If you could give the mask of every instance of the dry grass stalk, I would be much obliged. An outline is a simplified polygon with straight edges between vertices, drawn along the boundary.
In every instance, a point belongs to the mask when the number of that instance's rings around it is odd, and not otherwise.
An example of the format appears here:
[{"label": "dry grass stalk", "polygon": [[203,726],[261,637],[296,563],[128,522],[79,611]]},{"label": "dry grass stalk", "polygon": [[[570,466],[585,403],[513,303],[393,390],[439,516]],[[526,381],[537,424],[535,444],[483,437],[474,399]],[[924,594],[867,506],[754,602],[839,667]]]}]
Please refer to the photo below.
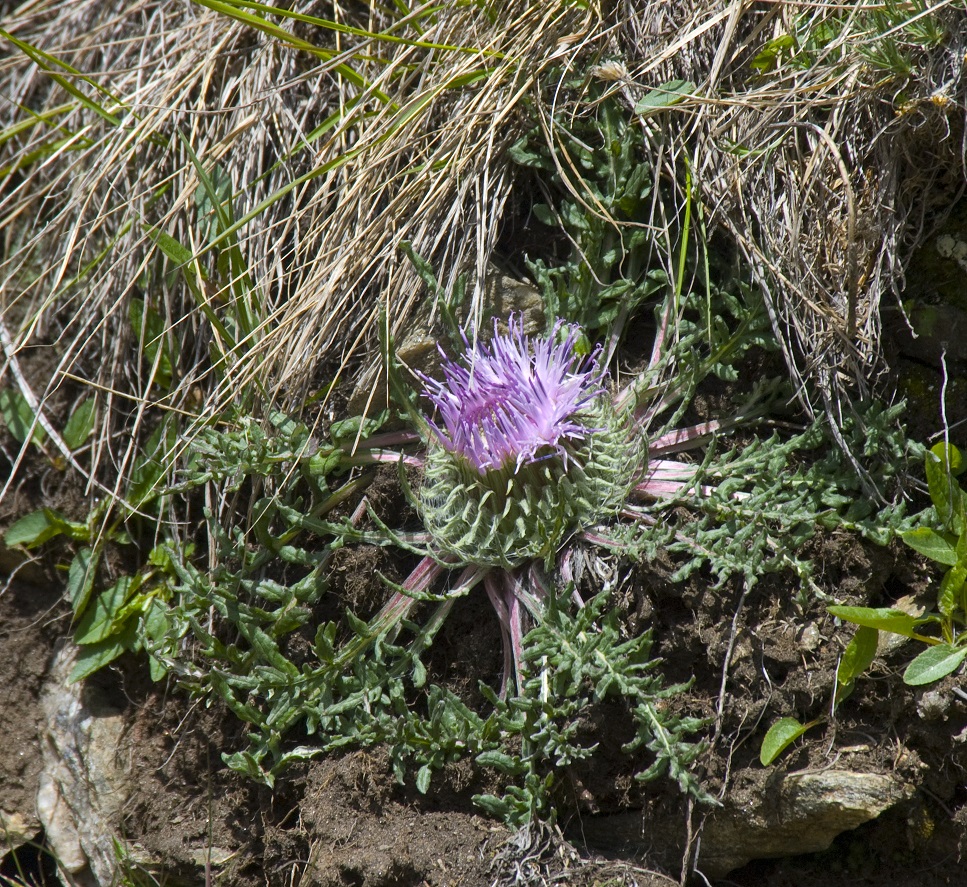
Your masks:
[{"label": "dry grass stalk", "polygon": [[[923,7],[948,29],[946,45],[921,54],[927,68],[902,78],[875,70],[861,51],[877,44],[866,15],[884,4],[699,2],[623,3],[605,17],[596,6],[564,3],[451,4],[430,15],[420,6],[395,21],[376,7],[306,2],[253,26],[252,12],[214,1],[175,5],[146,0],[114,9],[96,0],[33,0],[1,21],[5,32],[50,56],[15,51],[0,62],[0,226],[5,244],[0,290],[12,357],[39,343],[57,340],[59,360],[42,404],[65,379],[82,378],[99,392],[101,427],[92,464],[119,489],[137,451],[140,427],[153,407],[204,417],[249,394],[299,413],[314,385],[347,375],[373,342],[380,299],[399,330],[422,295],[422,286],[398,248],[404,239],[433,264],[446,288],[467,271],[477,303],[515,178],[505,150],[520,134],[522,101],[547,125],[561,96],[562,72],[604,72],[632,103],[645,91],[675,77],[696,82],[696,98],[642,121],[643,140],[654,167],[679,184],[686,161],[708,225],[724,227],[738,244],[766,298],[804,404],[836,419],[879,370],[879,304],[902,284],[903,266],[928,214],[937,183],[962,175],[963,108],[949,100],[961,87],[965,16],[946,0]],[[219,275],[197,203],[201,178],[191,153],[210,174],[216,162],[234,191],[232,230],[244,261]],[[770,39],[829,30],[806,67],[779,52],[770,71],[752,65]],[[162,350],[137,341],[129,315],[135,297],[160,314],[175,367],[167,380]],[[678,207],[654,203],[655,259],[675,271],[670,239]],[[158,230],[192,253],[188,285],[163,254]],[[212,322],[212,316],[247,319],[233,332]],[[213,373],[212,345],[221,353],[220,374]],[[305,19],[314,15],[334,22],[324,29]]]},{"label": "dry grass stalk", "polygon": [[[964,106],[953,99],[962,93],[967,22],[963,9],[945,0],[920,4],[862,3],[685,3],[643,5],[625,21],[625,59],[634,88],[678,77],[699,84],[678,163],[686,158],[711,215],[710,224],[724,227],[740,248],[768,302],[774,326],[801,399],[813,413],[828,412],[836,428],[854,400],[867,395],[884,366],[880,349],[880,303],[900,293],[905,265],[930,223],[951,206],[963,177]],[[942,44],[925,48],[909,41],[910,26],[936,20],[946,33]],[[816,46],[794,59],[790,47],[778,53],[772,65],[755,65],[771,40],[786,40],[791,34],[802,48],[812,39]],[[919,67],[893,70],[873,56],[894,45]],[[885,30],[870,25],[874,15],[895,15],[898,23]]]},{"label": "dry grass stalk", "polygon": [[[58,340],[59,361],[42,404],[65,379],[82,378],[100,392],[102,426],[94,461],[120,484],[137,451],[138,431],[150,408],[209,415],[252,389],[297,410],[314,382],[346,365],[363,344],[372,344],[380,299],[399,327],[421,294],[418,279],[397,247],[404,238],[436,266],[445,285],[469,269],[478,296],[510,186],[504,149],[518,134],[517,108],[550,66],[591,36],[596,13],[566,4],[503,3],[498,10],[457,3],[426,16],[421,6],[396,22],[372,7],[349,13],[338,4],[302,3],[294,11],[334,21],[329,30],[280,16],[268,22],[293,36],[280,39],[213,9],[143,0],[119,11],[95,0],[41,0],[23,5],[1,24],[21,48],[0,62],[1,167],[7,170],[0,194],[6,256],[0,268],[0,294],[15,353],[40,342]],[[191,152],[209,174],[217,163],[232,184],[236,235],[245,263],[217,279],[213,251],[205,240],[197,204],[200,180]],[[162,315],[169,355],[178,355],[172,380],[160,378],[161,348],[149,362],[128,317],[134,297]],[[158,242],[160,230],[194,254],[188,273],[206,305],[173,270]],[[234,338],[210,323],[204,312],[239,315],[245,307],[254,321]],[[212,342],[225,355],[221,379],[212,375]]]}]

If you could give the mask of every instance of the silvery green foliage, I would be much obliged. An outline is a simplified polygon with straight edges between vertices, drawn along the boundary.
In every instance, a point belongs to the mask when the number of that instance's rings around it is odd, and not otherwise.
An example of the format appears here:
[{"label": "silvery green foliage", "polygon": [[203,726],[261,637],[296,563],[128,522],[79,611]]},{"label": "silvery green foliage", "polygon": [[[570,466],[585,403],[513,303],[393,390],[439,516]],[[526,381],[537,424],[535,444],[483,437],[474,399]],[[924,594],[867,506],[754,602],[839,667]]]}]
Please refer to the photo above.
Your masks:
[{"label": "silvery green foliage", "polygon": [[[784,438],[775,434],[721,451],[710,448],[693,483],[679,494],[644,510],[657,520],[612,526],[607,532],[621,551],[648,560],[662,551],[674,555],[679,565],[672,580],[683,581],[699,569],[708,568],[719,585],[732,577],[741,577],[750,587],[764,574],[787,570],[800,577],[803,604],[816,594],[812,562],[802,556],[803,547],[818,531],[851,530],[882,546],[920,521],[920,517],[907,515],[905,502],[878,503],[868,495],[840,446],[833,445],[827,424],[820,419],[801,432]],[[924,448],[907,438],[899,423],[904,404],[886,408],[875,402],[864,405],[842,425],[851,450],[861,454],[883,490],[898,489],[900,480],[921,456]]]},{"label": "silvery green foliage", "polygon": [[[221,699],[249,728],[247,746],[225,756],[230,767],[269,784],[290,764],[322,753],[381,744],[389,749],[393,770],[401,782],[412,777],[420,791],[428,791],[434,773],[454,761],[469,757],[504,774],[505,796],[479,799],[481,805],[517,825],[533,814],[552,816],[556,805],[556,770],[593,753],[594,741],[580,729],[591,708],[606,698],[617,700],[631,730],[628,748],[641,762],[642,780],[668,773],[687,790],[699,792],[689,769],[701,747],[687,741],[700,723],[665,713],[659,702],[683,688],[663,686],[648,634],[622,640],[615,616],[608,614],[608,594],[600,595],[573,614],[555,597],[550,597],[545,620],[522,639],[524,676],[517,693],[505,699],[482,685],[490,711],[476,712],[450,690],[430,683],[423,657],[456,599],[426,600],[418,614],[389,623],[362,619],[328,596],[331,555],[347,538],[359,538],[351,524],[326,518],[346,489],[339,476],[349,464],[349,454],[331,441],[313,441],[304,425],[278,420],[269,431],[245,419],[205,432],[195,449],[183,493],[218,480],[243,494],[254,481],[269,494],[255,501],[251,523],[206,512],[216,549],[203,565],[187,551],[170,545],[166,562],[167,609],[163,623],[144,635],[146,647],[184,689],[204,699]],[[308,635],[312,643],[297,656],[291,638]],[[326,603],[342,615],[319,621],[317,615]],[[307,735],[300,745],[290,739],[296,731]]]},{"label": "silvery green foliage", "polygon": [[596,738],[580,726],[592,707],[612,697],[620,700],[632,737],[622,749],[631,755],[646,752],[649,765],[635,775],[643,783],[666,774],[678,783],[683,792],[710,802],[691,768],[706,746],[688,739],[706,723],[700,719],[676,716],[663,707],[662,701],[684,692],[688,685],[664,686],[659,672],[660,660],[651,657],[651,632],[623,639],[615,612],[609,609],[608,594],[599,595],[573,614],[554,600],[539,625],[529,634],[525,657],[525,675],[520,694],[503,702],[492,699],[520,737],[520,750],[512,753],[485,751],[476,759],[516,778],[503,796],[478,796],[478,804],[511,824],[522,825],[535,816],[552,819],[554,811],[550,806],[558,769],[593,756]]},{"label": "silvery green foliage", "polygon": [[[553,816],[559,769],[593,755],[596,738],[581,727],[596,706],[609,699],[629,724],[627,751],[640,761],[642,781],[666,774],[692,794],[701,795],[691,769],[702,745],[689,739],[700,726],[698,720],[676,717],[660,702],[684,688],[662,685],[660,663],[651,657],[650,636],[625,637],[604,593],[573,612],[551,594],[540,623],[523,637],[519,691],[500,699],[491,688],[481,688],[491,705],[475,711],[450,690],[430,683],[423,658],[456,599],[429,599],[394,622],[360,619],[330,595],[329,574],[332,551],[361,534],[347,522],[331,518],[333,507],[351,492],[350,453],[331,440],[313,441],[304,425],[279,419],[267,430],[245,420],[208,431],[197,447],[182,488],[186,493],[217,481],[244,493],[258,486],[265,494],[252,503],[252,522],[208,512],[215,556],[200,563],[187,550],[171,546],[164,561],[166,613],[144,631],[144,645],[184,689],[204,699],[220,699],[250,728],[246,745],[225,757],[231,767],[270,784],[290,764],[321,753],[381,744],[388,748],[396,776],[428,791],[433,775],[450,763],[467,757],[504,775],[504,793],[477,799],[482,806],[516,824],[535,814]],[[835,447],[810,464],[804,458],[824,440],[819,428],[785,442],[773,437],[708,460],[701,480],[718,482],[720,492],[703,498],[684,495],[668,505],[689,504],[695,520],[648,533],[643,524],[626,524],[628,537],[611,524],[618,546],[641,557],[654,544],[665,544],[680,555],[683,575],[708,562],[719,577],[791,566],[795,548],[817,524],[888,532],[886,517],[850,489]],[[870,441],[871,459],[879,452],[881,473],[902,470],[903,443],[892,429],[893,412],[870,409],[854,432]],[[749,508],[757,508],[773,532],[749,534]],[[354,426],[336,427],[337,440],[352,441]]]}]

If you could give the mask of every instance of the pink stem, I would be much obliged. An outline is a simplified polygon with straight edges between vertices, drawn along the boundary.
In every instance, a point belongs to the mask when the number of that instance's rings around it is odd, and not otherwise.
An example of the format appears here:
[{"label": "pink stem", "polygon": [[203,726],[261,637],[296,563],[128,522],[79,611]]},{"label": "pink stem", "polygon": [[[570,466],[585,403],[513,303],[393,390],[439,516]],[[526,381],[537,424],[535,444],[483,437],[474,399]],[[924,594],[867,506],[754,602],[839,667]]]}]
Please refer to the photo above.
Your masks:
[{"label": "pink stem", "polygon": [[648,442],[648,450],[649,456],[655,456],[679,452],[696,446],[713,433],[721,429],[721,422],[712,421],[682,429],[677,429]]},{"label": "pink stem", "polygon": [[514,666],[512,648],[510,618],[505,599],[494,572],[488,572],[484,577],[484,586],[493,607],[497,614],[501,630],[503,653],[503,673],[499,695],[501,700],[506,699],[511,670]]},{"label": "pink stem", "polygon": [[[409,612],[416,600],[403,592],[399,591],[394,593],[372,621],[371,626],[378,635],[401,620]],[[422,559],[403,584],[403,588],[409,591],[425,592],[446,568],[428,555]]]},{"label": "pink stem", "polygon": [[356,450],[379,449],[385,447],[414,444],[420,442],[420,436],[413,432],[389,432],[381,434],[375,435],[360,442]]},{"label": "pink stem", "polygon": [[505,589],[508,600],[510,623],[510,632],[513,655],[514,674],[517,688],[520,693],[522,686],[523,632],[522,609],[520,600],[515,592],[509,576]]}]

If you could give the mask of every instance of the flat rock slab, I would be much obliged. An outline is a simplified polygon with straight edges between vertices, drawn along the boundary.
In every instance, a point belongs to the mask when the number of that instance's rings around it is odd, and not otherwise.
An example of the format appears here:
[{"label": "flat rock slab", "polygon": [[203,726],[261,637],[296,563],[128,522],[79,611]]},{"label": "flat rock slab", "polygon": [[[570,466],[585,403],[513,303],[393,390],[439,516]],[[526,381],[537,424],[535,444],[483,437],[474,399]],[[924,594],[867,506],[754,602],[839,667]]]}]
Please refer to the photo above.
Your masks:
[{"label": "flat rock slab", "polygon": [[121,713],[102,698],[94,688],[69,683],[69,675],[75,661],[76,647],[65,641],[54,659],[40,700],[45,719],[42,747],[44,766],[37,798],[37,812],[45,828],[48,844],[57,862],[62,881],[72,887],[92,887],[114,883],[117,873],[117,857],[114,845],[123,809],[135,786],[133,777],[123,764],[125,722]]},{"label": "flat rock slab", "polygon": [[[838,835],[873,819],[897,803],[913,797],[915,787],[890,774],[876,774],[839,770],[791,773],[763,780],[756,797],[744,791],[742,799],[726,800],[724,806],[709,813],[702,828],[696,868],[709,878],[719,878],[755,859],[778,858],[818,852],[827,849]],[[645,821],[641,812],[583,819],[580,827],[588,846],[650,856],[673,868],[684,853],[682,820],[655,822]]]}]

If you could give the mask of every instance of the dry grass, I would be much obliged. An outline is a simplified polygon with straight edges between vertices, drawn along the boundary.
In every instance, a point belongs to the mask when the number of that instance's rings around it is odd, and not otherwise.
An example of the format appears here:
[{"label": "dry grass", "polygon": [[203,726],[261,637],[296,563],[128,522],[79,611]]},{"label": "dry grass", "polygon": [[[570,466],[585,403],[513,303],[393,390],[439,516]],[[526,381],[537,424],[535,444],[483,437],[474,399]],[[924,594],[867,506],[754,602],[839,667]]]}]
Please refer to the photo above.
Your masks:
[{"label": "dry grass", "polygon": [[[879,305],[902,285],[903,267],[944,185],[962,181],[963,107],[954,100],[961,92],[965,15],[952,1],[930,4],[948,31],[945,45],[919,54],[920,70],[907,76],[875,69],[862,49],[879,45],[863,13],[883,4],[691,2],[618,4],[607,15],[593,3],[453,3],[412,9],[310,2],[292,4],[295,15],[266,17],[251,4],[217,2],[108,4],[95,0],[30,0],[0,22],[21,45],[0,62],[0,220],[4,249],[0,272],[6,378],[30,394],[46,424],[57,429],[43,407],[65,381],[80,380],[98,391],[100,428],[90,461],[92,476],[120,492],[150,415],[160,409],[202,418],[250,397],[301,414],[318,385],[353,374],[374,343],[380,303],[401,330],[422,297],[422,286],[398,247],[404,239],[431,262],[445,288],[467,272],[477,308],[516,179],[505,152],[529,120],[551,118],[563,72],[598,72],[632,103],[649,89],[674,77],[697,83],[694,99],[641,121],[643,141],[655,167],[680,184],[687,165],[707,230],[724,229],[738,245],[766,299],[804,404],[838,417],[879,373]],[[232,184],[232,217],[213,243],[197,203],[202,177],[217,166]],[[806,35],[831,24],[831,36],[804,67],[787,51],[765,72],[750,65],[769,41],[788,33]],[[57,366],[43,391],[16,369],[34,345],[56,342]],[[129,315],[138,298],[162,317],[167,351],[138,340]],[[178,275],[158,231],[180,243],[192,259]],[[655,232],[667,231],[680,205],[654,204]]]},{"label": "dry grass", "polygon": [[[284,38],[200,5],[142,2],[119,13],[99,1],[26,3],[3,22],[4,29],[35,51],[12,53],[0,67],[5,180],[0,203],[7,256],[0,271],[9,364],[31,344],[58,339],[59,363],[47,391],[32,392],[41,404],[65,378],[82,377],[99,391],[103,426],[94,463],[122,476],[135,453],[132,433],[150,406],[189,413],[214,412],[251,389],[296,411],[324,367],[331,374],[373,339],[380,300],[399,326],[421,294],[416,276],[397,247],[404,238],[441,270],[444,283],[470,269],[479,291],[510,186],[504,150],[518,132],[517,108],[549,66],[590,33],[592,13],[562,5],[502,4],[499,15],[470,3],[393,15],[320,3],[300,4],[297,11],[333,20],[329,28],[275,16],[271,23],[293,35]],[[203,238],[198,212],[199,166],[210,173],[216,162],[231,179],[240,262],[217,277],[212,245]],[[161,313],[177,367],[170,384],[159,385],[158,367],[140,359],[147,343],[134,340],[128,313],[136,296]],[[193,254],[183,275],[173,275],[155,232],[164,231]],[[235,333],[212,323],[212,314],[235,321]],[[213,376],[212,349],[222,360]],[[216,249],[232,246],[225,234]]]},{"label": "dry grass", "polygon": [[[662,75],[696,79],[703,100],[694,104],[684,152],[710,212],[709,224],[724,227],[739,246],[768,301],[777,333],[784,343],[790,372],[800,385],[804,401],[821,409],[867,391],[879,365],[879,303],[902,287],[904,265],[922,237],[925,220],[950,207],[963,180],[964,107],[955,100],[962,90],[967,17],[961,3],[928,3],[918,12],[913,3],[863,3],[855,4],[778,2],[757,4],[678,4],[666,11],[665,34],[679,34],[675,54],[661,62]],[[872,29],[870,16],[893,5],[898,19],[937,21],[944,29],[944,44],[928,49],[914,43],[899,25],[883,34]],[[635,80],[669,53],[661,31],[639,25],[630,35],[629,67]],[[753,63],[770,41],[793,33],[802,43],[823,32],[827,38],[795,60],[790,49],[779,55],[771,67],[757,69]],[[918,67],[908,73],[883,65],[876,56],[888,41]]]}]

